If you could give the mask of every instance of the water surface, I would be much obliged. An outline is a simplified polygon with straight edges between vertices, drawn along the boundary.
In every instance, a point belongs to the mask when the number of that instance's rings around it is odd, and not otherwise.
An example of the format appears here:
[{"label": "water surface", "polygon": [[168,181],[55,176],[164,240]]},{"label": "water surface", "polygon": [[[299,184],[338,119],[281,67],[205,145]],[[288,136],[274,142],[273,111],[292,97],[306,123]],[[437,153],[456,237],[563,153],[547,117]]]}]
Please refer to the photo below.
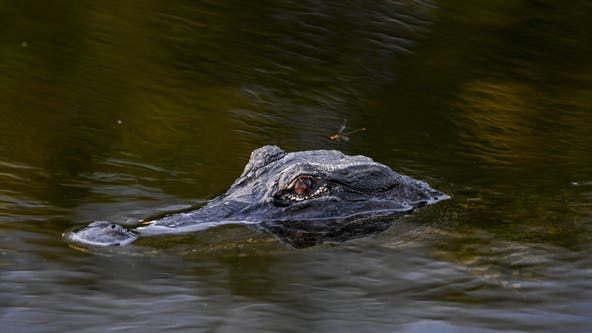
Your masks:
[{"label": "water surface", "polygon": [[[0,327],[7,332],[268,331],[463,332],[587,332],[591,330],[592,229],[592,83],[590,1],[561,4],[550,1],[434,1],[352,1],[329,3],[314,1],[199,2],[173,1],[114,2],[0,2]],[[330,149],[369,156],[395,170],[426,181],[454,197],[397,222],[382,234],[341,244],[327,244],[303,250],[289,249],[272,238],[239,226],[225,226],[190,235],[152,238],[99,255],[70,249],[60,236],[65,229],[99,219],[127,223],[150,215],[202,203],[225,190],[241,172],[252,150],[270,143],[287,150]],[[351,128],[368,127],[346,143],[329,140],[345,118]]]}]

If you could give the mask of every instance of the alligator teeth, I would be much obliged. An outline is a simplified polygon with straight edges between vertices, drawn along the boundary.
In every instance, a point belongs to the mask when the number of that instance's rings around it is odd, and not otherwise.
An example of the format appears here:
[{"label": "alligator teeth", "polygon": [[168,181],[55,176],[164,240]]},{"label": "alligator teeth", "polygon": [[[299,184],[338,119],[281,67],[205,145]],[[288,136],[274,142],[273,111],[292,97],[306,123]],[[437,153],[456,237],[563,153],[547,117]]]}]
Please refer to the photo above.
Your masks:
[{"label": "alligator teeth", "polygon": [[324,186],[318,188],[315,192],[309,195],[305,196],[301,196],[293,194],[289,194],[287,193],[283,195],[282,194],[282,199],[290,201],[300,202],[320,195],[328,192],[328,188]]}]

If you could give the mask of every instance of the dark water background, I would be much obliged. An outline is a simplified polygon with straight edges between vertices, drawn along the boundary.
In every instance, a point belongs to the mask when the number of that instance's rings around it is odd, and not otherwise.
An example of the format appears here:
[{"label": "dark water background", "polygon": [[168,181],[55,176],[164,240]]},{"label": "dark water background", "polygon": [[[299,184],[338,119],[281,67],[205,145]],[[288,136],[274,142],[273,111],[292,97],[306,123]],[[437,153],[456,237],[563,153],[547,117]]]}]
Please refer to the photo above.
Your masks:
[{"label": "dark water background", "polygon": [[[0,332],[235,332],[260,331],[397,332],[592,332],[592,23],[592,1],[427,1],[171,1],[0,1]],[[243,227],[223,227],[181,237],[155,238],[106,256],[71,250],[60,236],[66,228],[96,220],[124,222],[202,202],[224,191],[241,172],[252,149],[274,143],[286,150],[329,149],[370,156],[400,172],[428,181],[432,186],[453,196],[453,200],[428,207],[379,235],[342,244],[294,250]],[[345,117],[351,128],[368,127],[345,144],[329,140]]]}]

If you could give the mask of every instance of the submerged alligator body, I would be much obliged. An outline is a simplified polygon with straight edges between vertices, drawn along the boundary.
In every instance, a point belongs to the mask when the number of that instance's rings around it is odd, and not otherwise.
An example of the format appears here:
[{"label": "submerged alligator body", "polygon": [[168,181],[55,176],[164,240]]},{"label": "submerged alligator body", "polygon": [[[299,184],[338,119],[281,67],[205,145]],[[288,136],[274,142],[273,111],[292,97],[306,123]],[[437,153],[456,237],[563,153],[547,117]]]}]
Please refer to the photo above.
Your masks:
[{"label": "submerged alligator body", "polygon": [[287,153],[275,146],[265,146],[253,151],[243,173],[225,193],[211,200],[201,208],[191,211],[171,214],[154,220],[143,222],[137,227],[131,230],[117,224],[103,221],[94,222],[84,227],[64,233],[64,238],[75,246],[108,246],[129,244],[141,236],[192,232],[223,224],[245,224],[258,231],[271,234],[293,247],[307,247],[327,241],[343,241],[383,231],[398,217],[412,213],[416,208],[448,199],[447,195],[433,189],[427,183],[394,172],[388,167],[363,156],[349,156],[333,150],[322,150]]}]

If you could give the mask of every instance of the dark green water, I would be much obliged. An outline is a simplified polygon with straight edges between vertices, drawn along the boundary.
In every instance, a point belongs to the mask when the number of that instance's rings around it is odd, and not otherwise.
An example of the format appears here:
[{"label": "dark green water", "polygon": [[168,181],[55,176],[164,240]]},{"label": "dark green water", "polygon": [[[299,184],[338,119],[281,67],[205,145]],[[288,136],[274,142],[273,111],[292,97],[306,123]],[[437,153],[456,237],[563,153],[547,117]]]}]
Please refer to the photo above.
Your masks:
[{"label": "dark green water", "polygon": [[[190,2],[191,1],[36,1],[0,1],[0,332],[240,332],[254,331],[402,332],[588,332],[592,330],[592,80],[592,3],[588,1],[367,1]],[[159,238],[116,250],[112,257],[71,250],[60,236],[66,228],[96,220],[128,221],[202,202],[224,191],[241,172],[252,149],[274,143],[286,150],[329,149],[370,156],[400,172],[424,180],[454,198],[399,221],[383,234],[335,246],[323,245],[304,250],[288,249],[273,239],[242,227],[220,227],[189,236]],[[345,117],[351,128],[368,127],[345,144],[329,140]]]}]

